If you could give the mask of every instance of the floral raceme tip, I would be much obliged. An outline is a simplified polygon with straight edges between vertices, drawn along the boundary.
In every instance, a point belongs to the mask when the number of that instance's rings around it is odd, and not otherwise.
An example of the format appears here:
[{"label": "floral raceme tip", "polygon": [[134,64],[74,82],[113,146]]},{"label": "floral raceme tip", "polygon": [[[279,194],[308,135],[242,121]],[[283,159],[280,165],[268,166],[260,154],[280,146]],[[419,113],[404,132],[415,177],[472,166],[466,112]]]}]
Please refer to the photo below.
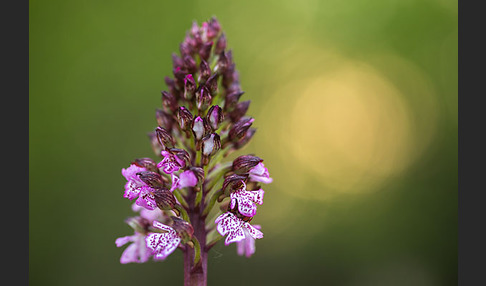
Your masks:
[{"label": "floral raceme tip", "polygon": [[154,154],[129,161],[121,171],[125,184],[122,196],[130,201],[133,215],[124,221],[132,228],[133,234],[115,239],[116,247],[125,247],[120,258],[120,263],[144,263],[150,261],[163,261],[179,248],[184,258],[184,285],[207,285],[207,267],[208,251],[223,238],[226,246],[235,243],[237,255],[249,257],[255,254],[257,240],[263,238],[262,226],[250,224],[264,203],[265,185],[273,181],[262,159],[252,154],[241,155],[232,160],[227,159],[229,155],[242,149],[249,144],[256,131],[253,125],[255,119],[247,114],[251,100],[240,101],[244,94],[242,90],[231,50],[227,49],[227,39],[218,20],[214,17],[199,25],[194,22],[179,47],[179,53],[172,53],[172,76],[164,77],[167,90],[161,91],[161,104],[155,113],[156,127],[147,135]]}]

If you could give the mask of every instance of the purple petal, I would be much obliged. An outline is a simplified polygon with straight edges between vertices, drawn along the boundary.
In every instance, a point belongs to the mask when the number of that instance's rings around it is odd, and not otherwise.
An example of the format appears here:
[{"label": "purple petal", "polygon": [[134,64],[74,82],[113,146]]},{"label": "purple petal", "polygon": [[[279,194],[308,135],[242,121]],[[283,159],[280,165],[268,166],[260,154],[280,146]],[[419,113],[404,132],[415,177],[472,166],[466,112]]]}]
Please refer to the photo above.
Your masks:
[{"label": "purple petal", "polygon": [[152,254],[154,257],[154,259],[160,260],[164,259],[176,249],[179,244],[181,240],[173,229],[158,222],[154,221],[154,226],[166,230],[166,229],[170,231],[166,233],[153,233],[147,236],[145,240],[148,248],[152,250]]},{"label": "purple petal", "polygon": [[124,197],[129,199],[132,200],[137,197],[139,196],[140,190],[140,189],[143,185],[133,180],[130,180],[125,184],[125,188]]},{"label": "purple petal", "polygon": [[260,230],[246,222],[245,222],[243,226],[245,228],[246,228],[251,237],[255,238],[253,239],[258,239],[263,238],[263,234]]},{"label": "purple petal", "polygon": [[194,173],[193,171],[187,170],[180,174],[179,188],[189,187],[193,187],[197,185],[197,178]]},{"label": "purple petal", "polygon": [[124,264],[131,263],[137,263],[138,261],[138,249],[136,244],[130,244],[124,251],[120,259],[120,263]]},{"label": "purple petal", "polygon": [[217,229],[219,233],[223,236],[231,232],[235,232],[239,229],[240,229],[243,222],[234,215],[231,213],[227,212],[219,216],[215,221],[217,225]]},{"label": "purple petal", "polygon": [[122,169],[122,174],[125,178],[128,181],[135,178],[135,179],[139,177],[136,176],[136,173],[144,171],[148,171],[145,168],[137,166],[137,165],[132,164],[126,169]]},{"label": "purple petal", "polygon": [[234,242],[237,242],[243,240],[245,237],[244,233],[241,227],[235,231],[231,232],[227,237],[225,241],[225,245],[228,245]]},{"label": "purple petal", "polygon": [[117,238],[115,242],[117,247],[120,247],[131,241],[133,241],[133,236],[125,236],[123,237]]},{"label": "purple petal", "polygon": [[153,210],[158,207],[155,201],[155,196],[154,196],[151,191],[153,189],[148,186],[145,186],[141,188],[140,195],[136,202],[136,204],[145,208],[149,210]]},{"label": "purple petal", "polygon": [[263,201],[264,191],[262,189],[258,189],[260,190],[251,191],[253,198],[252,196],[252,201],[261,205],[262,203],[263,205]]}]

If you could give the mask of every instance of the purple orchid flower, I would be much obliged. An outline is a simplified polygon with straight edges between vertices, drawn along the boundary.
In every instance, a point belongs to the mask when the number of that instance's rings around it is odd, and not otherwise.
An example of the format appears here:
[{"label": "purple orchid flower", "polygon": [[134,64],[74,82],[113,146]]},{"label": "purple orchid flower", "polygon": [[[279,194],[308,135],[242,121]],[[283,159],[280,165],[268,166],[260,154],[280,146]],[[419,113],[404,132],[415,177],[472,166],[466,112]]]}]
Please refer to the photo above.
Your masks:
[{"label": "purple orchid flower", "polygon": [[231,200],[230,204],[230,208],[233,209],[238,202],[238,211],[243,215],[249,217],[253,217],[256,213],[257,208],[256,203],[261,205],[263,202],[264,191],[262,189],[251,191],[246,191],[246,185],[243,181],[243,188],[240,189],[230,194]]},{"label": "purple orchid flower", "polygon": [[[253,226],[237,217],[233,213],[227,212],[217,217],[215,221],[217,225],[217,231],[223,236],[228,235],[225,241],[225,245],[229,245],[231,243],[241,241],[245,239],[248,235],[254,239],[258,239],[263,238],[263,233],[259,230]],[[246,235],[245,230],[247,233]]]},{"label": "purple orchid flower", "polygon": [[171,153],[167,151],[161,151],[161,155],[164,157],[162,161],[157,164],[158,169],[163,169],[164,173],[171,174],[177,171],[185,166],[185,162],[176,156]]},{"label": "purple orchid flower", "polygon": [[150,210],[154,210],[157,207],[153,193],[153,189],[141,180],[137,174],[140,172],[147,171],[147,169],[133,164],[126,169],[122,169],[122,175],[127,179],[127,183],[125,185],[125,190],[124,197],[132,200],[138,197],[136,204],[140,206],[144,207]]},{"label": "purple orchid flower", "polygon": [[167,232],[161,233],[151,233],[145,238],[146,246],[151,249],[151,253],[154,259],[159,260],[163,260],[175,250],[178,246],[181,240],[174,229],[157,221],[153,221],[153,226]]},{"label": "purple orchid flower", "polygon": [[124,197],[129,199],[132,200],[137,197],[139,196],[141,187],[146,185],[136,174],[143,171],[147,171],[147,169],[142,167],[140,167],[134,164],[132,164],[126,169],[122,168],[122,174],[128,182],[125,185],[125,190]]},{"label": "purple orchid flower", "polygon": [[249,170],[249,176],[250,180],[260,182],[267,184],[272,183],[273,179],[269,177],[269,173],[267,168],[266,168],[262,162],[256,165],[256,166]]}]

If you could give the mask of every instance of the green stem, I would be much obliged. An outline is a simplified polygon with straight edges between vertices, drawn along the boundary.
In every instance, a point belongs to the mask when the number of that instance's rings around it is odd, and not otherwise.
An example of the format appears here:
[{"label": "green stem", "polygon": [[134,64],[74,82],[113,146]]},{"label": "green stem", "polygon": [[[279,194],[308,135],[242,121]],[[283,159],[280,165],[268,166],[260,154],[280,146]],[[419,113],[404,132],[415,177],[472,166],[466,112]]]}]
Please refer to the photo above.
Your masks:
[{"label": "green stem", "polygon": [[197,207],[200,203],[202,199],[203,190],[198,190],[200,191],[196,192],[195,207]]},{"label": "green stem", "polygon": [[180,214],[184,220],[190,223],[191,223],[190,219],[186,210],[185,209],[185,208],[178,204],[177,204],[173,207],[178,211],[179,211]]},{"label": "green stem", "polygon": [[175,189],[173,192],[174,195],[179,202],[184,208],[188,209],[189,207],[187,202],[184,198],[182,194],[181,194],[179,189]]},{"label": "green stem", "polygon": [[195,250],[194,259],[194,265],[197,265],[200,260],[201,256],[201,248],[200,244],[198,240],[195,236],[193,236],[191,241],[193,242],[194,246],[194,252]]}]

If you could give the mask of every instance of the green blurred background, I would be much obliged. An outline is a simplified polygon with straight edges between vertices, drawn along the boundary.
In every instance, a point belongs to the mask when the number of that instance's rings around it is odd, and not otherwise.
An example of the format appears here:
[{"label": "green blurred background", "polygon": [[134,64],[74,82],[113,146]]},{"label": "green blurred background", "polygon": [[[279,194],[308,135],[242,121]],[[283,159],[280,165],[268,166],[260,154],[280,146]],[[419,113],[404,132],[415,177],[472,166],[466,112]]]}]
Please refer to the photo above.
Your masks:
[{"label": "green blurred background", "polygon": [[238,154],[254,153],[263,159],[275,182],[265,187],[265,200],[253,222],[262,226],[265,237],[256,242],[257,253],[250,259],[236,255],[235,244],[225,247],[221,241],[209,254],[209,285],[457,285],[458,173],[458,1],[437,0],[407,1],[394,0],[206,1],[30,1],[29,5],[29,136],[29,278],[32,285],[183,285],[182,253],[178,251],[162,262],[121,265],[119,259],[123,249],[115,246],[114,239],[132,233],[123,220],[132,214],[130,201],[122,197],[125,180],[120,173],[134,158],[154,156],[146,133],[156,128],[155,109],[161,106],[160,91],[165,89],[164,76],[171,76],[171,58],[193,22],[201,23],[216,15],[227,37],[245,93],[241,100],[252,100],[248,114],[253,116],[258,130],[251,144]]}]

